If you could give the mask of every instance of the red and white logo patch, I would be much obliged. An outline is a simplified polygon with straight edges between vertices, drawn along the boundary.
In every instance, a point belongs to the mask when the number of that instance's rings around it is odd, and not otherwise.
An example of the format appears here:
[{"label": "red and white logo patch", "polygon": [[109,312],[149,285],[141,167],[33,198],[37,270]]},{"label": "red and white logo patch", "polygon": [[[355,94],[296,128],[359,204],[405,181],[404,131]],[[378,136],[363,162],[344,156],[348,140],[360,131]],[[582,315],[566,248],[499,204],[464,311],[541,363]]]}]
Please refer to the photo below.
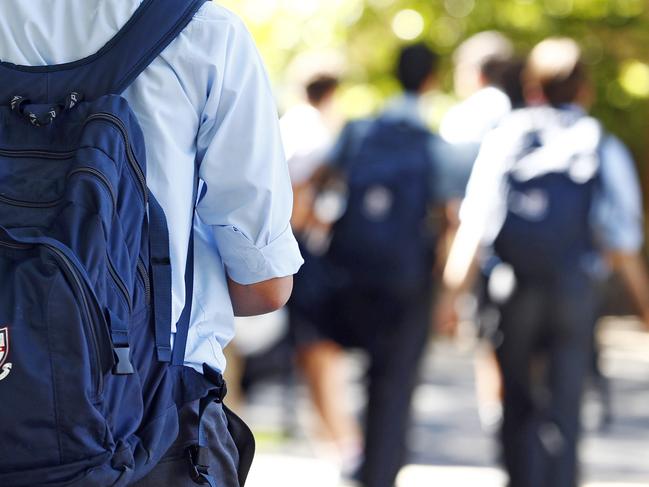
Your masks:
[{"label": "red and white logo patch", "polygon": [[0,369],[5,362],[8,356],[9,348],[9,330],[6,326],[5,328],[0,328]]},{"label": "red and white logo patch", "polygon": [[0,328],[0,381],[4,380],[10,373],[12,368],[12,364],[7,362],[9,355],[9,347],[10,343],[9,338],[9,327]]}]

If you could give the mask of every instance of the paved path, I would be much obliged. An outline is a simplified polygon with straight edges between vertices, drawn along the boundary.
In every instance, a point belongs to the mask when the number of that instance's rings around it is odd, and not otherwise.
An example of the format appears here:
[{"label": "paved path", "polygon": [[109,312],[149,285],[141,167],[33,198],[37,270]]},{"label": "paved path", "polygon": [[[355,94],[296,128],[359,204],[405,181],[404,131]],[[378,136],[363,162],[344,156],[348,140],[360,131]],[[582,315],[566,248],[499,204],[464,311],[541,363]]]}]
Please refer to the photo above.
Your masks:
[{"label": "paved path", "polygon": [[[440,486],[503,487],[504,479],[495,464],[497,450],[492,438],[481,431],[475,406],[471,346],[439,343],[432,347],[424,366],[424,381],[417,391],[414,403],[415,420],[410,439],[410,465],[401,474],[398,487]],[[649,336],[638,332],[632,323],[617,320],[606,325],[602,336],[606,344],[604,356],[605,370],[612,380],[615,421],[605,433],[588,432],[583,447],[585,481],[588,487],[649,487]],[[288,393],[280,384],[266,384],[256,387],[244,414],[258,433],[260,452],[248,487],[337,487],[338,483],[337,472],[333,464],[317,458],[305,434],[312,413],[303,389],[298,386]],[[362,359],[350,356],[350,381],[358,385],[362,368]],[[351,390],[352,402],[360,408],[363,401],[361,388],[356,386]],[[591,400],[587,405],[588,418],[595,416],[597,403]]]}]

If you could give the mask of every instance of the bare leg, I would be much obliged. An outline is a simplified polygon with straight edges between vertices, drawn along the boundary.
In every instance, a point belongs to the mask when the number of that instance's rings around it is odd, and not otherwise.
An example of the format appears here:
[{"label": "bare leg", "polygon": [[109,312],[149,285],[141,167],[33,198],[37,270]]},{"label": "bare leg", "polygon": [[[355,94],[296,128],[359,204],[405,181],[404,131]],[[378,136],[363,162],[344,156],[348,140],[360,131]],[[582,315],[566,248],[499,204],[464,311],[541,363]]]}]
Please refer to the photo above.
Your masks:
[{"label": "bare leg", "polygon": [[227,367],[224,376],[228,388],[228,392],[226,401],[229,407],[233,409],[237,409],[241,407],[244,401],[243,393],[241,389],[241,381],[243,370],[243,359],[235,344],[231,343],[224,351],[227,362]]},{"label": "bare leg", "polygon": [[360,450],[361,436],[358,425],[347,406],[345,399],[347,387],[344,375],[342,350],[337,344],[327,341],[317,343],[302,347],[297,354],[298,365],[303,372],[315,407],[321,420],[326,440],[334,442],[344,462],[349,455],[357,454]]},{"label": "bare leg", "polygon": [[503,388],[502,377],[500,367],[494,350],[492,346],[488,344],[481,344],[475,356],[475,363],[476,391],[479,413],[481,422],[484,429],[489,432],[496,431],[502,419],[502,410]]}]

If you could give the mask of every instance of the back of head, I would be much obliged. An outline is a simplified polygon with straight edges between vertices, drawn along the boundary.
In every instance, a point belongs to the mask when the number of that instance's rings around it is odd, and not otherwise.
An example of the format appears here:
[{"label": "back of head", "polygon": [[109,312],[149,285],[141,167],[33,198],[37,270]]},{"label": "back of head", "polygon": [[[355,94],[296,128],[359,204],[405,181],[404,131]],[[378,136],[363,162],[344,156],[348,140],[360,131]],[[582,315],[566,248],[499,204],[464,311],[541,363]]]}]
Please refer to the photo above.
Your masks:
[{"label": "back of head", "polygon": [[438,55],[432,51],[429,47],[422,43],[418,43],[403,48],[400,53],[397,68],[397,77],[406,92],[418,94],[422,92],[436,71],[439,59]]},{"label": "back of head", "polygon": [[555,107],[576,102],[586,81],[586,73],[581,58],[581,49],[574,40],[567,38],[550,38],[541,42],[531,51],[525,68],[524,75],[526,94],[530,102],[543,101]]},{"label": "back of head", "polygon": [[525,98],[522,78],[525,67],[525,60],[521,58],[515,58],[509,62],[503,63],[501,72],[500,73],[500,82],[498,86],[502,89],[509,98],[513,109],[525,107]]},{"label": "back of head", "polygon": [[511,60],[514,54],[514,49],[511,42],[501,33],[494,31],[486,31],[477,34],[464,41],[456,50],[453,57],[455,68],[455,90],[460,97],[466,98],[485,85],[498,85],[503,65]]},{"label": "back of head", "polygon": [[337,77],[327,74],[320,74],[311,78],[307,83],[305,89],[308,101],[312,105],[316,107],[320,106],[327,98],[335,92],[339,85],[339,81]]}]

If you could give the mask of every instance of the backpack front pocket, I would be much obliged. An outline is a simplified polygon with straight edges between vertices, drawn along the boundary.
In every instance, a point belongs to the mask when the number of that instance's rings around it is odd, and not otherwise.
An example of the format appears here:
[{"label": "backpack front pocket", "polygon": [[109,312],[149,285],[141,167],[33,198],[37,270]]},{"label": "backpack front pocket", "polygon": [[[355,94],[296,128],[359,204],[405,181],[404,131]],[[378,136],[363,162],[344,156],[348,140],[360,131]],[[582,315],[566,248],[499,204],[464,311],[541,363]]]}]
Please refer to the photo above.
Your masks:
[{"label": "backpack front pocket", "polygon": [[101,400],[105,374],[110,370],[113,360],[109,334],[103,314],[86,283],[82,270],[67,256],[64,248],[53,244],[28,244],[0,239],[0,274],[2,278],[2,291],[0,295],[0,332],[3,337],[0,347],[2,366],[11,365],[0,382],[0,473],[63,465],[102,454],[112,447],[112,439],[105,420],[97,407]]}]

